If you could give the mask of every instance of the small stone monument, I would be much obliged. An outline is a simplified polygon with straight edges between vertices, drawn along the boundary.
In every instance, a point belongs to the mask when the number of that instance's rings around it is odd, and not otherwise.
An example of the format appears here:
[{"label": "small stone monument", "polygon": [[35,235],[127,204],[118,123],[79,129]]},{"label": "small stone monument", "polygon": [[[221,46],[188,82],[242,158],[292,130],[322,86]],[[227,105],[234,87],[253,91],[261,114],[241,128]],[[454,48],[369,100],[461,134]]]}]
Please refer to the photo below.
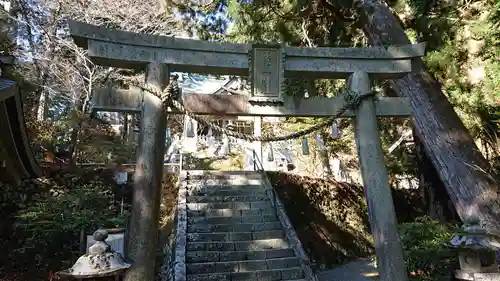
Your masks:
[{"label": "small stone monument", "polygon": [[108,232],[102,228],[94,232],[93,237],[96,242],[89,248],[87,253],[80,257],[73,266],[69,269],[58,272],[59,276],[64,278],[79,279],[94,279],[108,277],[115,277],[116,281],[132,265],[125,262],[121,254],[116,252],[112,251],[110,246],[105,241],[108,236]]},{"label": "small stone monument", "polygon": [[450,242],[446,244],[448,246],[458,251],[458,254],[460,269],[455,271],[455,276],[456,280],[480,281],[487,281],[500,280],[500,272],[496,260],[496,252],[500,250],[500,244],[497,237],[491,234],[487,234],[484,228],[477,224],[471,224],[473,225],[463,227],[461,231],[454,233]]}]

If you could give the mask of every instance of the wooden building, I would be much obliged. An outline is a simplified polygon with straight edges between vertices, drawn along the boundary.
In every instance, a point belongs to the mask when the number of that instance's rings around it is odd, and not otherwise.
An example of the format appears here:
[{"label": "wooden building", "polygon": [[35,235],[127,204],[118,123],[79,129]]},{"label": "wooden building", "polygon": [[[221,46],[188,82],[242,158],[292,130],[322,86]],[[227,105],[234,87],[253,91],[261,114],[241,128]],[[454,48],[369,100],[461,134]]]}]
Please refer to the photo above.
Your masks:
[{"label": "wooden building", "polygon": [[[18,87],[14,81],[2,78],[0,74],[0,167],[0,181],[4,182],[19,183],[22,179],[40,176],[40,170],[33,156],[26,132],[21,94]],[[12,61],[12,57],[6,56],[0,56],[0,61],[4,65]]]},{"label": "wooden building", "polygon": [[[221,127],[223,127],[242,133],[250,135],[254,135],[254,125],[255,117],[247,116],[205,116],[206,119],[210,119],[216,124]],[[205,94],[216,95],[249,95],[249,89],[242,80],[238,77],[227,79],[224,83],[223,83],[214,91]],[[208,131],[207,127],[199,126],[198,129],[198,135],[205,135]],[[181,81],[183,92],[190,92],[186,86],[182,85]],[[213,133],[217,137],[222,137],[216,134],[218,133]]]}]

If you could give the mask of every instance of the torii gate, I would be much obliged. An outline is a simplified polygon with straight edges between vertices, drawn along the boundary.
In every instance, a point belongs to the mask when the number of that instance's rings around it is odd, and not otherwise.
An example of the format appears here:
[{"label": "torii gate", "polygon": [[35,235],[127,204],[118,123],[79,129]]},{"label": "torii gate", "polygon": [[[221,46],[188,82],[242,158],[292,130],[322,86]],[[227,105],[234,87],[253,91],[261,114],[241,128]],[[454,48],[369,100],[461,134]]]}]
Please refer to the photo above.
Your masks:
[{"label": "torii gate", "polygon": [[[395,79],[412,71],[412,59],[424,56],[425,44],[416,44],[397,47],[347,48],[301,48],[278,45],[246,44],[233,44],[147,35],[108,29],[87,24],[71,21],[70,26],[71,35],[79,46],[88,49],[89,56],[95,63],[106,66],[147,70],[146,84],[161,91],[169,84],[169,72],[173,71],[212,74],[249,76],[252,86],[252,97],[234,95],[216,96],[196,94],[185,94],[182,98],[186,110],[202,115],[271,116],[329,116],[347,103],[342,97],[330,98],[319,97],[307,99],[284,97],[284,77],[298,77],[348,79],[348,89],[360,93],[371,93],[371,79]],[[153,280],[156,249],[166,122],[166,113],[159,98],[136,89],[116,90],[103,89],[96,92],[93,109],[103,111],[141,112],[141,127],[131,216],[126,247],[129,256],[135,263],[134,268],[126,278],[127,281]],[[363,100],[355,111],[347,111],[341,117],[355,117],[356,140],[372,232],[374,239],[381,281],[403,281],[408,279],[402,249],[397,231],[397,223],[376,121],[377,116],[411,116],[411,111],[406,98],[378,98],[368,97]]]}]

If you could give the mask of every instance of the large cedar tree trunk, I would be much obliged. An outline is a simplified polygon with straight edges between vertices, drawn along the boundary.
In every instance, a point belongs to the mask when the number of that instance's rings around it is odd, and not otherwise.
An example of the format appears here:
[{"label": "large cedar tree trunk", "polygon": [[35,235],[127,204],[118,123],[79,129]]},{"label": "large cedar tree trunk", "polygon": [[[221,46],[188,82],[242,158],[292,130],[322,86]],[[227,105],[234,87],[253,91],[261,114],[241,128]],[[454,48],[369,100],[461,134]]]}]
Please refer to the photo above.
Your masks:
[{"label": "large cedar tree trunk", "polygon": [[[391,87],[401,96],[408,97],[413,111],[412,121],[417,135],[424,147],[426,153],[436,169],[439,177],[444,184],[459,216],[464,221],[469,221],[477,216],[488,229],[496,231],[500,230],[500,208],[498,183],[494,180],[490,172],[490,165],[477,148],[472,138],[442,91],[440,86],[426,70],[423,61],[419,59],[415,61],[416,70],[402,78],[391,81]],[[402,27],[385,2],[378,0],[362,0],[357,3],[361,18],[362,29],[372,45],[400,45],[411,44]]]},{"label": "large cedar tree trunk", "polygon": [[[447,192],[446,188],[440,178],[432,162],[426,154],[424,146],[413,128],[412,133],[414,142],[416,149],[416,154],[417,168],[419,172],[418,176],[419,182],[419,189],[424,200],[426,213],[433,219],[441,221],[457,221],[459,218]],[[384,92],[388,97],[395,97],[400,96],[392,89],[388,89],[386,88]]]},{"label": "large cedar tree trunk", "polygon": [[416,147],[419,175],[419,187],[423,195],[427,214],[433,219],[441,221],[454,221],[459,220],[459,218],[454,207],[451,203],[450,198],[443,183],[440,178],[432,162],[426,154],[423,145],[413,129],[413,135]]}]

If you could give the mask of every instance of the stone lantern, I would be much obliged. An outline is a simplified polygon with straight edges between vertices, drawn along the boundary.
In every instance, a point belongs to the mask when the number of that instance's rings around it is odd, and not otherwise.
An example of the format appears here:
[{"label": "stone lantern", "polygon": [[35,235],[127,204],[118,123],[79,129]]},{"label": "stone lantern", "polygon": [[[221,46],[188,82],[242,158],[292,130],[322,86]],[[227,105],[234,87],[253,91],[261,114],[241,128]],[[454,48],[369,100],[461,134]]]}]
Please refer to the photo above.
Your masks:
[{"label": "stone lantern", "polygon": [[108,231],[101,229],[94,232],[93,237],[96,242],[89,248],[87,253],[80,257],[73,266],[69,269],[58,272],[57,275],[63,279],[73,279],[81,280],[86,279],[101,280],[118,280],[124,274],[127,269],[131,267],[131,264],[125,262],[121,254],[116,252],[112,251],[110,246],[105,241],[108,236]]},{"label": "stone lantern", "polygon": [[486,281],[500,280],[500,272],[496,260],[496,252],[500,250],[500,244],[498,241],[499,237],[486,233],[485,229],[475,223],[474,225],[468,226],[464,226],[461,231],[454,233],[450,242],[445,245],[457,250],[458,254],[460,269],[455,271],[455,280]]}]

